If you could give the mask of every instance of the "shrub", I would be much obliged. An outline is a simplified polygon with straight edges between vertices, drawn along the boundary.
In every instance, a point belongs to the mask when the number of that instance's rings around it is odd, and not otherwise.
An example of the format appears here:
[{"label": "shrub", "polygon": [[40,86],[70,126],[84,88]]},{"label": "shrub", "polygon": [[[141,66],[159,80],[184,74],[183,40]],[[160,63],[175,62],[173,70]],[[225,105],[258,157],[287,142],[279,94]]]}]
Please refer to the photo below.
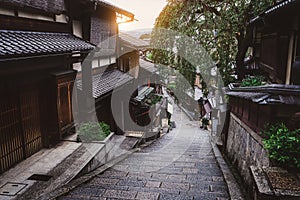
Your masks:
[{"label": "shrub", "polygon": [[107,124],[103,122],[97,123],[99,122],[89,122],[81,125],[78,132],[79,136],[80,139],[86,142],[97,141],[103,141],[110,133],[110,126]]},{"label": "shrub", "polygon": [[258,86],[264,85],[265,78],[262,76],[253,76],[246,78],[242,81],[241,86],[241,87],[245,87]]},{"label": "shrub", "polygon": [[176,83],[169,83],[167,87],[169,89],[173,91],[176,90]]},{"label": "shrub", "polygon": [[283,123],[278,123],[280,124],[271,125],[267,126],[263,132],[262,133],[263,135],[266,139],[263,140],[264,147],[268,150],[269,156],[269,157],[283,167],[295,167],[300,168],[300,129],[294,130],[289,130],[285,124]]}]

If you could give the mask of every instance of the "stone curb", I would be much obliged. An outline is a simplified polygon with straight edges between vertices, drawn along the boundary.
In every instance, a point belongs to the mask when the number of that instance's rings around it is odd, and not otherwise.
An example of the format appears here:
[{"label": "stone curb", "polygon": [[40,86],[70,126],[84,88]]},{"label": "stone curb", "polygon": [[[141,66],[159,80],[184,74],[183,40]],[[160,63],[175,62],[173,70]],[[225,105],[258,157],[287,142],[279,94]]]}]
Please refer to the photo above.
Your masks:
[{"label": "stone curb", "polygon": [[193,116],[190,115],[190,114],[183,106],[179,105],[178,106],[186,115],[191,121],[195,121],[195,118],[194,120]]},{"label": "stone curb", "polygon": [[138,151],[140,151],[140,148],[136,148],[136,149],[131,150],[112,160],[102,166],[91,172],[78,178],[63,186],[58,189],[55,190],[38,198],[40,200],[54,200],[59,197],[69,192],[77,187],[93,178],[103,172],[112,167],[118,163],[125,159],[132,154]]},{"label": "stone curb", "polygon": [[236,182],[235,178],[232,173],[222,155],[220,151],[215,143],[211,142],[211,143],[215,157],[220,168],[223,174],[223,175],[228,187],[230,198],[230,199],[235,200],[244,200],[245,198],[241,191],[241,190],[238,183]]},{"label": "stone curb", "polygon": [[49,193],[42,196],[37,199],[40,200],[54,200],[59,197],[62,196],[67,193],[86,182],[90,180],[101,173],[102,173],[128,157],[134,153],[140,151],[142,147],[143,148],[150,146],[152,143],[156,141],[157,140],[153,140],[141,145],[141,147],[140,148],[136,148],[129,151],[119,156],[100,167],[95,170],[72,181],[66,185]]}]

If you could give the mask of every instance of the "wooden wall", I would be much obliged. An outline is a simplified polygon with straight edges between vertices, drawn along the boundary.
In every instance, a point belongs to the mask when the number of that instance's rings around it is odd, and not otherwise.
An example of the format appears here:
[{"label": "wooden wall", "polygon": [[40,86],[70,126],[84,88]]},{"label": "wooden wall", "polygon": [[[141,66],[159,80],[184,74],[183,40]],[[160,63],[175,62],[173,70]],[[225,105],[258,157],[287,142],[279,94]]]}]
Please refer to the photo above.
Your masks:
[{"label": "wooden wall", "polygon": [[262,105],[252,102],[252,100],[235,97],[230,96],[230,104],[231,112],[255,132],[259,134],[263,130],[267,124],[270,124],[278,122],[283,122],[288,125],[291,118],[295,113],[300,112],[300,106],[292,105],[271,104],[267,105]]}]

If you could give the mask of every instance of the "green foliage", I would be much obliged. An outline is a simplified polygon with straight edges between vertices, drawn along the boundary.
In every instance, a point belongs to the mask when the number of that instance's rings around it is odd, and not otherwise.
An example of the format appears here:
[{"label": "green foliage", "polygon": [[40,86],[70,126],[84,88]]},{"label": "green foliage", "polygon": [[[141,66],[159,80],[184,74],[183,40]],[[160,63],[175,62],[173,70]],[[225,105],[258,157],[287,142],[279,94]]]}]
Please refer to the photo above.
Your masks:
[{"label": "green foliage", "polygon": [[[209,54],[217,65],[225,85],[236,80],[236,57],[241,43],[245,37],[246,27],[250,20],[264,11],[269,7],[275,4],[279,0],[222,0],[224,1],[215,0],[187,1],[189,0],[177,1],[169,0],[169,2],[160,14],[156,21],[155,26],[157,28],[163,28],[175,30],[192,38],[197,42],[201,44]],[[171,52],[153,49],[153,59],[155,62],[174,67],[180,71],[190,82],[193,86],[194,77],[196,69],[192,65],[177,57]],[[153,34],[151,42],[154,43],[165,43],[169,42],[167,38],[162,38]],[[183,44],[178,44],[180,46],[187,46]]]},{"label": "green foliage", "polygon": [[103,122],[97,123],[99,122],[87,122],[89,123],[85,123],[80,126],[78,133],[80,139],[86,142],[97,141],[102,141],[111,133],[109,125]]},{"label": "green foliage", "polygon": [[284,167],[295,167],[300,168],[300,129],[296,130],[289,130],[286,126],[285,124],[281,123],[279,124],[271,125],[267,126],[265,130],[262,133],[263,135],[266,139],[263,140],[264,147],[268,150],[270,158],[277,162]]},{"label": "green foliage", "polygon": [[147,53],[146,57],[150,60],[153,60],[153,54],[151,53]]},{"label": "green foliage", "polygon": [[241,87],[246,87],[259,86],[264,85],[265,77],[261,76],[250,76],[252,77],[248,77],[243,80],[241,84]]},{"label": "green foliage", "polygon": [[154,105],[162,100],[162,96],[157,95],[152,95],[148,100],[147,98],[146,103],[150,105],[150,106],[153,105]]},{"label": "green foliage", "polygon": [[173,91],[175,91],[176,87],[176,83],[169,83],[167,87],[169,89]]}]

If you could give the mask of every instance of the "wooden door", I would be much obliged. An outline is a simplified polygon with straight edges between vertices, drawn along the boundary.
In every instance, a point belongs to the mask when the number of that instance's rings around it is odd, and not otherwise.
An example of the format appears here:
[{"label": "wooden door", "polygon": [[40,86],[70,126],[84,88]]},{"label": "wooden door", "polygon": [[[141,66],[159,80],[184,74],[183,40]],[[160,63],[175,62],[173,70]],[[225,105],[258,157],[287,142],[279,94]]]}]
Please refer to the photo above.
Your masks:
[{"label": "wooden door", "polygon": [[58,87],[58,111],[60,131],[62,132],[71,126],[73,126],[73,122],[72,103],[72,92],[74,83],[72,82],[68,82],[66,83],[60,84]]},{"label": "wooden door", "polygon": [[32,89],[21,93],[20,97],[21,111],[21,116],[24,138],[24,143],[25,157],[28,157],[32,155],[38,151],[42,148],[42,141],[40,123],[39,105],[38,90],[36,89]]}]

